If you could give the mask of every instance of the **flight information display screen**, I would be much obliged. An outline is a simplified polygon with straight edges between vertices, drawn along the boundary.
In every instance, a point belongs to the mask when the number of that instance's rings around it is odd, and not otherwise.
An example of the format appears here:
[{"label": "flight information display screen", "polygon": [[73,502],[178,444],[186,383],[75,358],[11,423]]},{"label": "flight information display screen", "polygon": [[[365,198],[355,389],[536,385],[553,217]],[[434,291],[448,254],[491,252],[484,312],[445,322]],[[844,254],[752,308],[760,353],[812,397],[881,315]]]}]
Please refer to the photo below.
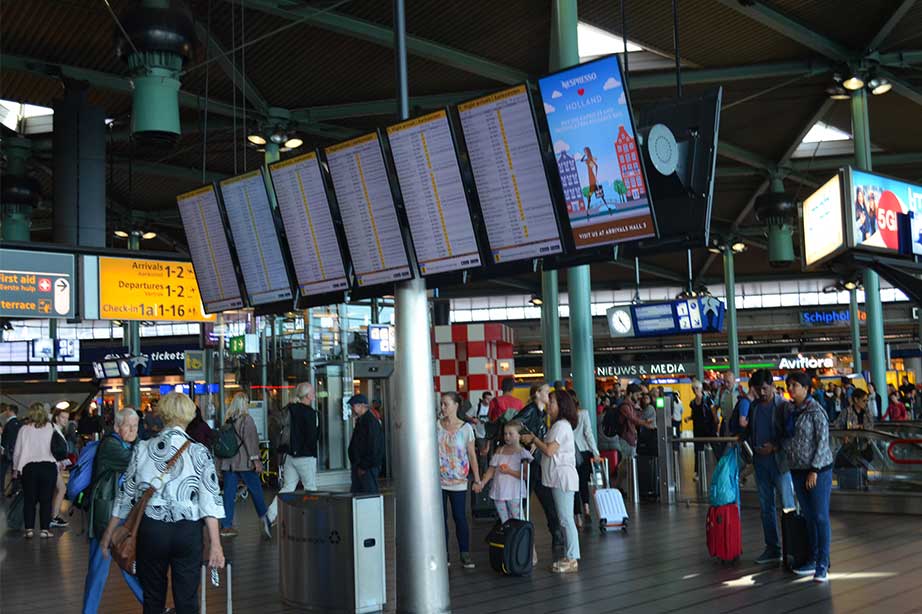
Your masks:
[{"label": "flight information display screen", "polygon": [[543,162],[532,110],[525,85],[459,104],[458,110],[486,228],[493,262],[500,263],[541,257],[561,253],[562,246],[551,195]]},{"label": "flight information display screen", "polygon": [[568,214],[576,249],[585,248],[656,236],[649,195],[643,172],[642,153],[638,148],[631,112],[617,56],[609,56],[541,78],[539,84]]},{"label": "flight information display screen", "polygon": [[348,281],[317,154],[313,152],[270,165],[269,169],[286,232],[298,285],[302,295],[308,296],[348,290]]},{"label": "flight information display screen", "polygon": [[480,267],[481,261],[446,110],[442,110],[425,116],[388,127],[387,132],[420,271],[423,276]]},{"label": "flight information display screen", "polygon": [[373,133],[328,147],[325,151],[337,199],[358,286],[364,287],[408,279],[412,276],[383,156],[377,133]]},{"label": "flight information display screen", "polygon": [[229,245],[226,236],[216,193],[213,186],[209,185],[196,190],[176,196],[192,260],[200,295],[204,309],[208,313],[213,313],[242,308],[244,303]]},{"label": "flight information display screen", "polygon": [[219,185],[231,233],[240,264],[249,303],[255,306],[293,299],[293,293],[288,276],[265,182],[260,170],[221,181]]}]

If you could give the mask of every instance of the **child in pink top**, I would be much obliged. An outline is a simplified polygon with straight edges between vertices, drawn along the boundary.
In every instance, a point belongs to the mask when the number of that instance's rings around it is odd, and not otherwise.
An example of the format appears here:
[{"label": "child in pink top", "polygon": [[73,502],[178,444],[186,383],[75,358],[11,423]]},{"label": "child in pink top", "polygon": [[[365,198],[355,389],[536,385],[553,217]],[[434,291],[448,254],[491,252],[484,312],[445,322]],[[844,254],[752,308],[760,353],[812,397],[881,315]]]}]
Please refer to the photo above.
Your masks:
[{"label": "child in pink top", "polygon": [[522,501],[527,494],[521,478],[521,469],[524,463],[530,462],[533,458],[530,452],[522,447],[520,443],[521,423],[514,420],[506,424],[504,428],[504,437],[505,445],[498,449],[491,459],[489,468],[484,476],[478,492],[495,476],[490,496],[493,499],[501,522],[506,522],[509,518],[523,519],[522,508]]}]

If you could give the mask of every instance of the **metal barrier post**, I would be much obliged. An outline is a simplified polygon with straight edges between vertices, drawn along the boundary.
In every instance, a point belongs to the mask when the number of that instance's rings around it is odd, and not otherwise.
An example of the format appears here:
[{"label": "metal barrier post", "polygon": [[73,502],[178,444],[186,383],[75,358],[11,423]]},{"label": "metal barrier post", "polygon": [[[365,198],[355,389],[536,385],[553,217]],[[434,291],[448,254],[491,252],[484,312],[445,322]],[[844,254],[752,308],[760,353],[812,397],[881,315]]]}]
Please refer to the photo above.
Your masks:
[{"label": "metal barrier post", "polygon": [[709,490],[708,479],[709,475],[707,467],[707,449],[705,448],[697,451],[699,468],[698,475],[699,496],[703,499],[707,499]]}]

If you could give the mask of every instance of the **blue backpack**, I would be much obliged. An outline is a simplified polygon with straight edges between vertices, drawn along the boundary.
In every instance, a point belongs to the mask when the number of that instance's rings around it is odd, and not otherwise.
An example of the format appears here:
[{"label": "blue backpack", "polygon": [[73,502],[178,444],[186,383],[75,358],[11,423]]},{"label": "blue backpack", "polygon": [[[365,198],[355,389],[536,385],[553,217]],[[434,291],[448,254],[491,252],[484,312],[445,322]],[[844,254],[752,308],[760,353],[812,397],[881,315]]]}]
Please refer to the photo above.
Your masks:
[{"label": "blue backpack", "polygon": [[89,494],[88,490],[92,482],[93,466],[100,441],[90,441],[85,445],[80,454],[75,465],[70,470],[66,490],[65,498],[80,509],[86,509],[89,504]]}]

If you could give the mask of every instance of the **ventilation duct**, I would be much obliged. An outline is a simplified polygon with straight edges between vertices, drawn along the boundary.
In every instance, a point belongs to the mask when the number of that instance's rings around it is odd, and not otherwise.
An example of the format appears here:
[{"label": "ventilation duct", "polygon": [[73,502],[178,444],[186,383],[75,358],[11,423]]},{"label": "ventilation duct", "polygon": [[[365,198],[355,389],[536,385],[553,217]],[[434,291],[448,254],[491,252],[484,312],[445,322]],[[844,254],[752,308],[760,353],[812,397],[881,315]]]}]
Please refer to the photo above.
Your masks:
[{"label": "ventilation duct", "polygon": [[796,206],[792,196],[781,192],[770,192],[757,197],[755,204],[755,214],[758,221],[766,224],[766,230],[768,241],[768,255],[769,263],[772,267],[781,268],[790,266],[795,259],[791,224],[796,212]]},{"label": "ventilation duct", "polygon": [[116,33],[116,54],[127,62],[133,85],[133,101],[131,119],[131,136],[144,146],[171,147],[179,140],[180,132],[179,95],[181,70],[192,55],[194,31],[192,16],[187,10],[175,6],[168,0],[145,0],[122,14]]}]

